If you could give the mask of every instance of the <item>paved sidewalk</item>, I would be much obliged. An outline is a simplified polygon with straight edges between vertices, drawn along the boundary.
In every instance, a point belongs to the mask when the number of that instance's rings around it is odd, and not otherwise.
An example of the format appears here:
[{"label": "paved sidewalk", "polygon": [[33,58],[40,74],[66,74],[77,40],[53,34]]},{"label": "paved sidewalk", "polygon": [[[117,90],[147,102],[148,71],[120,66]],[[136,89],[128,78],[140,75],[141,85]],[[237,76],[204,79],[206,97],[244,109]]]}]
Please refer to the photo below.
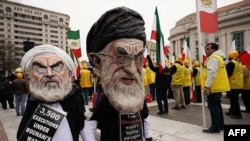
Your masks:
[{"label": "paved sidewalk", "polygon": [[[151,113],[155,111],[150,111],[150,112],[150,117],[152,124],[152,132],[154,141],[208,141],[223,141],[223,135],[224,137],[223,131],[219,133],[213,134],[204,133],[202,132],[203,126],[193,124],[186,122],[177,121],[172,119],[168,119],[168,117],[175,116],[176,116],[176,113],[172,111],[173,112],[170,111],[168,115],[161,116],[155,115]],[[22,117],[20,116],[17,117],[15,113],[15,109],[8,109],[6,110],[0,109],[0,119],[7,135],[9,141],[16,141],[16,132],[20,121]],[[90,117],[92,113],[88,111],[90,107],[91,109],[91,101],[90,104],[86,106],[86,117]],[[147,104],[150,108],[150,110],[153,108],[152,107],[156,106],[156,102],[154,101],[150,103]],[[248,120],[250,124],[250,114],[248,114],[247,117],[244,115]],[[244,120],[240,120],[234,119],[235,123],[239,122],[239,123]],[[197,118],[197,120],[202,120],[202,118],[198,117],[193,117],[194,119]],[[228,105],[223,105],[223,109],[224,108],[228,109]],[[190,105],[190,107],[186,107],[191,109],[191,108],[195,107],[197,108],[196,106]],[[169,103],[174,102],[170,98]],[[6,141],[1,138],[0,137],[0,141]],[[181,111],[177,111],[180,112],[185,112],[185,110]],[[194,110],[190,110],[194,112],[196,111]]]}]

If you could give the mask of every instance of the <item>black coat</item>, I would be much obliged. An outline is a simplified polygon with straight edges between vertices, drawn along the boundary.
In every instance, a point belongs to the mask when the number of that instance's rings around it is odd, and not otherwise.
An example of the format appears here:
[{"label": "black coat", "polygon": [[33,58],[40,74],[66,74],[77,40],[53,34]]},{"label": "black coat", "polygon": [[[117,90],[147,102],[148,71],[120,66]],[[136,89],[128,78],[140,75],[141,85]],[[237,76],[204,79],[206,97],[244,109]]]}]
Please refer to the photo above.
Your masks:
[{"label": "black coat", "polygon": [[172,76],[171,78],[170,69],[167,67],[165,67],[161,73],[160,71],[160,67],[156,66],[156,67],[154,66],[150,57],[148,57],[148,64],[150,69],[155,72],[156,76],[155,77],[155,87],[156,89],[165,90],[169,89],[170,87]]},{"label": "black coat", "polygon": [[[98,123],[97,128],[101,130],[101,134],[100,141],[119,141],[120,139],[120,131],[119,116],[119,112],[116,110],[114,108],[109,102],[108,98],[104,95],[93,114],[90,120],[94,120],[98,121]],[[144,104],[143,108],[140,112],[142,123],[143,127],[144,125],[144,119],[148,117],[149,113],[148,108],[146,104],[146,102],[144,102]]]}]

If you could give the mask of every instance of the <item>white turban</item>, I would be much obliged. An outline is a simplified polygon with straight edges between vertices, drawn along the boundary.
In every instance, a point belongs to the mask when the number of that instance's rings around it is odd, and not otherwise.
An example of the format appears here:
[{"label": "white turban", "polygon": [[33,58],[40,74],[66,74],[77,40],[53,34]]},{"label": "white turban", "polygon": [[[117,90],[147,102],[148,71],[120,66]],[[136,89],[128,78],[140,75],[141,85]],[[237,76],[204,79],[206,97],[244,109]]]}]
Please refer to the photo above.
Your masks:
[{"label": "white turban", "polygon": [[52,53],[58,55],[64,62],[69,69],[73,72],[75,72],[75,66],[73,61],[69,55],[63,50],[62,49],[52,45],[48,44],[44,44],[44,45],[35,46],[35,47],[31,49],[27,52],[26,53],[23,57],[21,61],[21,68],[24,72],[27,71],[27,68],[30,67],[31,60],[36,56],[40,54],[48,53]]}]

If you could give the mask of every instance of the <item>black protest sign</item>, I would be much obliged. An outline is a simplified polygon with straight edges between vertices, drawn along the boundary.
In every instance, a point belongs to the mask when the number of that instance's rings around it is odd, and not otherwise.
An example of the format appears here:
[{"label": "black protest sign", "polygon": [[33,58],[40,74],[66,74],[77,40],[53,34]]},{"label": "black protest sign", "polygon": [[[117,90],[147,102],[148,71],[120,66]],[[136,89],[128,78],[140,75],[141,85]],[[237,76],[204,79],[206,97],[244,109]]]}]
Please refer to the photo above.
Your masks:
[{"label": "black protest sign", "polygon": [[141,117],[139,113],[136,113],[132,114],[120,114],[120,129],[121,141],[142,141],[142,133],[143,129],[142,124]]},{"label": "black protest sign", "polygon": [[65,118],[66,114],[65,112],[61,111],[59,111],[51,107],[46,105],[40,104],[37,108],[33,114],[24,131],[20,139],[18,140],[24,140],[41,141],[39,140],[46,141],[51,141],[55,133],[59,127],[63,119]]}]

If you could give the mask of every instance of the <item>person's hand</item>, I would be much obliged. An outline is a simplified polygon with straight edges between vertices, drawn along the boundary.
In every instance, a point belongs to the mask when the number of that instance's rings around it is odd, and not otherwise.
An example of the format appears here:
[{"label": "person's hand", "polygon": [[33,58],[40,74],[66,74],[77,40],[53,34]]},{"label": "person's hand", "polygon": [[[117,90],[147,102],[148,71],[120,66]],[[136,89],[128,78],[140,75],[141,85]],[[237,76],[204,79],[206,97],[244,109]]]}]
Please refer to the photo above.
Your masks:
[{"label": "person's hand", "polygon": [[204,94],[204,95],[208,96],[209,94],[209,88],[207,87],[205,87],[203,92]]}]

